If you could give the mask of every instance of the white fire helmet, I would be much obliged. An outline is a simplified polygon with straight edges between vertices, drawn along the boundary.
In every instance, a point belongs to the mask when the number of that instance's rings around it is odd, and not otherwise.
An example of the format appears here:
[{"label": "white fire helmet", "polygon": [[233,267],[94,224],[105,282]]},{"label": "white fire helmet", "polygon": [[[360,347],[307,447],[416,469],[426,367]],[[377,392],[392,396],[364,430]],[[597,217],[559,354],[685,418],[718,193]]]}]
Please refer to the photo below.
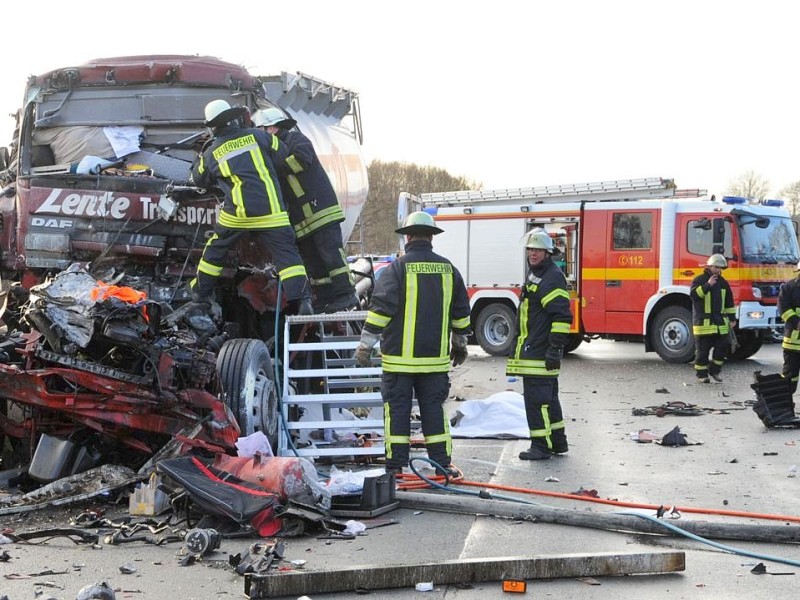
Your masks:
[{"label": "white fire helmet", "polygon": [[552,238],[544,231],[535,231],[528,234],[525,246],[526,248],[541,249],[552,255],[561,252],[555,246]]},{"label": "white fire helmet", "polygon": [[205,125],[209,127],[217,127],[225,124],[242,115],[246,112],[246,108],[242,107],[231,107],[227,101],[220,99],[209,102],[205,107]]},{"label": "white fire helmet", "polygon": [[276,126],[286,130],[291,129],[296,125],[296,121],[287,115],[280,109],[276,107],[272,107],[265,109],[260,109],[254,113],[251,119],[255,127],[261,127]]},{"label": "white fire helmet", "polygon": [[722,254],[712,254],[708,259],[706,265],[709,266],[713,266],[718,267],[722,269],[727,269],[727,261]]}]

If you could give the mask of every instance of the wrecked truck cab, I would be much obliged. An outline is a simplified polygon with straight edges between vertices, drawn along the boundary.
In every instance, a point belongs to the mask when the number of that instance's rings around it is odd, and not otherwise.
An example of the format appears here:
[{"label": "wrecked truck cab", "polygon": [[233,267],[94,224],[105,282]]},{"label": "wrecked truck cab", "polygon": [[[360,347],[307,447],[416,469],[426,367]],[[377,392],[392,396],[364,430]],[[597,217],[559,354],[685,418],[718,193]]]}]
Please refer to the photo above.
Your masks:
[{"label": "wrecked truck cab", "polygon": [[[288,112],[312,141],[346,214],[341,236],[347,241],[367,197],[366,168],[360,149],[360,121],[357,94],[303,74],[253,77],[244,68],[209,57],[146,56],[99,59],[78,67],[61,69],[29,78],[23,109],[19,112],[13,165],[17,197],[0,203],[3,280],[22,280],[27,288],[76,261],[113,264],[126,271],[152,300],[173,302],[187,299],[182,284],[192,278],[206,241],[211,234],[222,198],[215,190],[198,190],[189,185],[191,167],[208,135],[205,126],[204,106],[216,98],[253,111],[277,105]],[[267,250],[245,242],[230,255],[223,276],[231,284],[221,290],[219,304],[240,314],[243,296],[259,315],[275,306],[275,294],[263,277],[274,279]]]},{"label": "wrecked truck cab", "polygon": [[[280,327],[278,281],[267,250],[247,239],[229,254],[215,293],[220,315],[211,316],[190,306],[187,282],[193,278],[206,241],[212,233],[222,198],[216,190],[200,190],[188,181],[192,165],[208,136],[203,109],[210,100],[221,99],[250,111],[276,106],[289,113],[312,142],[344,208],[343,239],[349,239],[367,195],[366,167],[360,151],[361,128],[357,94],[301,73],[255,77],[239,66],[210,57],[160,55],[100,59],[30,77],[2,180],[5,192],[0,198],[0,261],[6,338],[0,351],[0,398],[5,400],[0,420],[0,432],[28,449],[41,433],[67,438],[83,427],[147,456],[176,436],[189,446],[230,451],[238,435],[261,429],[272,439],[278,433],[274,366],[268,349]],[[112,307],[103,301],[84,306],[84,310],[58,314],[56,298],[41,298],[66,271],[75,277],[77,264],[92,281],[141,292],[146,299],[140,304]]]}]

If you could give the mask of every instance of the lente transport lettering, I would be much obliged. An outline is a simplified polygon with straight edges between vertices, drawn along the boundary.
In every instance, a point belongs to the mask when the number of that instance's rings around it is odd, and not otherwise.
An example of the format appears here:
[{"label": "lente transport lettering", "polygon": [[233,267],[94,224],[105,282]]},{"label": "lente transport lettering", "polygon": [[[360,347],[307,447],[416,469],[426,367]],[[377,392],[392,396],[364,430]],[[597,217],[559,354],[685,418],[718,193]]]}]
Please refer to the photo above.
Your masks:
[{"label": "lente transport lettering", "polygon": [[[38,215],[59,215],[89,218],[95,217],[122,220],[150,221],[162,218],[158,210],[158,198],[146,196],[133,197],[117,195],[110,191],[98,193],[57,189],[52,190],[39,208],[33,212]],[[177,222],[191,225],[198,224],[212,225],[216,220],[217,207],[193,206],[181,206],[173,219]]]}]

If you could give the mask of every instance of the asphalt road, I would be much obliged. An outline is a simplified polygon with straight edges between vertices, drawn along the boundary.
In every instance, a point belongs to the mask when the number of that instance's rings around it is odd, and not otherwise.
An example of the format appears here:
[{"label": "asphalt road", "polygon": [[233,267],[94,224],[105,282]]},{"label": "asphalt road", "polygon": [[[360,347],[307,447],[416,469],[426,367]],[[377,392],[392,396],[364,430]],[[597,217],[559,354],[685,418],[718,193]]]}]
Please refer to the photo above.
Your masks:
[{"label": "asphalt road", "polygon": [[[560,382],[570,448],[569,455],[538,463],[521,462],[516,455],[529,444],[525,440],[456,439],[453,460],[470,480],[537,490],[571,493],[581,488],[597,490],[599,497],[622,502],[771,514],[800,515],[800,479],[793,476],[800,467],[800,430],[766,430],[751,408],[753,372],[774,373],[781,368],[780,346],[768,344],[752,359],[724,366],[722,384],[698,384],[690,365],[669,365],[637,344],[592,341],[565,358]],[[596,583],[567,579],[528,582],[527,594],[503,594],[498,583],[481,583],[469,589],[438,585],[430,593],[406,589],[372,591],[370,599],[418,597],[460,600],[509,597],[590,599],[785,598],[800,590],[800,568],[760,558],[766,556],[800,561],[799,545],[740,542],[721,542],[760,556],[742,556],[690,539],[621,533],[563,525],[536,524],[492,517],[400,509],[388,514],[397,524],[372,529],[353,540],[324,540],[308,537],[287,540],[286,558],[307,560],[306,569],[333,569],[369,565],[409,564],[454,560],[579,553],[685,551],[686,571],[677,574],[597,578]],[[243,597],[244,581],[227,567],[227,557],[246,548],[246,541],[225,540],[219,552],[190,567],[179,567],[179,544],[156,547],[140,545],[85,547],[58,538],[38,546],[10,544],[1,547],[11,559],[0,563],[0,592],[13,600],[32,598],[36,589],[44,592],[39,598],[73,599],[82,585],[104,579],[118,589],[117,598],[182,600]],[[503,371],[504,361],[471,348],[468,363],[454,371],[448,412],[458,408],[457,398],[478,399],[508,389],[521,392],[521,381],[508,382]],[[634,442],[629,434],[646,428],[661,436],[677,425],[697,445],[675,448]],[[632,409],[659,405],[680,400],[709,410],[698,416],[633,416]],[[625,510],[617,507],[531,494],[524,497],[544,505],[598,513]],[[692,521],[778,525],[785,521],[685,513],[673,523]],[[314,600],[352,598],[355,593],[307,593]],[[27,519],[5,517],[0,524],[24,531]],[[770,573],[794,573],[780,576],[750,574],[752,567],[762,561]],[[37,574],[49,569],[55,574],[9,580],[9,574]],[[118,567],[127,563],[136,566],[136,573],[123,575]],[[43,517],[58,523],[65,511]]]}]

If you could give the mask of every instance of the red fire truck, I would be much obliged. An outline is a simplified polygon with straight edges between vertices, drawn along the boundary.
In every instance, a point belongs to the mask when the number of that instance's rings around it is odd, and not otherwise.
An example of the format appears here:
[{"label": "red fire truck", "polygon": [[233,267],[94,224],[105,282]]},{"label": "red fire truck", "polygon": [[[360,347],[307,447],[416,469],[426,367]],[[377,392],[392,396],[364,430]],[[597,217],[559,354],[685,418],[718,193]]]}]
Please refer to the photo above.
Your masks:
[{"label": "red fire truck", "polygon": [[760,349],[765,332],[779,321],[776,305],[780,283],[792,277],[800,252],[791,217],[780,200],[751,201],[738,197],[715,198],[700,190],[678,190],[671,179],[649,178],[580,184],[483,191],[451,192],[419,195],[400,194],[399,218],[412,210],[429,210],[445,233],[437,236],[435,250],[452,260],[464,277],[471,298],[473,331],[477,342],[491,355],[506,355],[512,342],[515,310],[526,269],[522,240],[530,229],[543,228],[564,252],[556,258],[565,273],[572,297],[573,321],[569,351],[578,347],[582,341],[598,338],[644,342],[646,351],[656,351],[665,361],[677,363],[690,361],[695,353],[689,290],[692,279],[703,271],[708,255],[723,253],[730,267],[724,272],[736,299],[738,348],[732,357],[747,358]]}]

